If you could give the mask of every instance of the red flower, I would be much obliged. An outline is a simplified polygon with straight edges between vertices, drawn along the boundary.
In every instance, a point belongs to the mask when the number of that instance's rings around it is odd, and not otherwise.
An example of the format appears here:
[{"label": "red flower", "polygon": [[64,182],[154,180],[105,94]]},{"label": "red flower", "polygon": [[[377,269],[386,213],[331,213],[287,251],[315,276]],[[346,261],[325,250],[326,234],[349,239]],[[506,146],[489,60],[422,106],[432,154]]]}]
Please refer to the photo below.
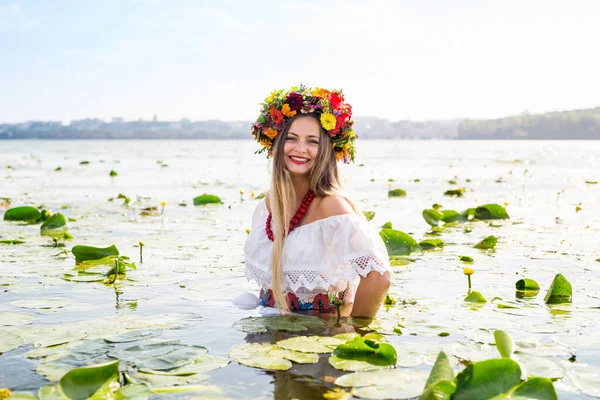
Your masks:
[{"label": "red flower", "polygon": [[335,110],[339,109],[340,105],[343,100],[343,99],[342,95],[334,92],[334,93],[331,94],[330,99],[330,103],[333,109]]},{"label": "red flower", "polygon": [[276,125],[279,125],[283,120],[283,115],[279,110],[272,106],[270,109],[270,114],[271,118]]},{"label": "red flower", "polygon": [[342,128],[345,123],[350,119],[350,115],[347,113],[343,113],[337,116],[336,130]]},{"label": "red flower", "polygon": [[300,309],[300,305],[298,297],[293,293],[292,292],[288,292],[286,296],[287,305],[291,312],[292,311],[299,311]]},{"label": "red flower", "polygon": [[266,305],[269,307],[274,307],[275,303],[273,292],[271,289],[268,289],[265,295],[265,297]]},{"label": "red flower", "polygon": [[291,92],[288,96],[286,100],[286,102],[290,107],[291,110],[298,111],[302,108],[303,104],[303,97],[302,95],[295,92]]},{"label": "red flower", "polygon": [[330,303],[329,299],[327,295],[322,293],[319,293],[314,297],[313,302],[313,307],[320,312],[328,312],[330,307]]}]

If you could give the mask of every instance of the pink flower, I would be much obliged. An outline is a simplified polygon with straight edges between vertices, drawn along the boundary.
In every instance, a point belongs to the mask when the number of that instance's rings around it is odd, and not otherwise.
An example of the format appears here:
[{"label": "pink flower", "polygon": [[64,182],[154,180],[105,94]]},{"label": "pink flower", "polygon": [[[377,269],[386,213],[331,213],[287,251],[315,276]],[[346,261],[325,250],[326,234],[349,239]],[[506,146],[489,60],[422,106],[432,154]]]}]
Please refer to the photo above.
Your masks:
[{"label": "pink flower", "polygon": [[300,310],[300,305],[298,297],[293,293],[292,292],[288,292],[286,296],[286,298],[287,304],[291,312],[292,311],[296,311]]},{"label": "pink flower", "polygon": [[318,293],[314,298],[313,301],[313,305],[314,309],[319,311],[320,312],[328,312],[330,307],[330,303],[329,299],[327,295],[322,293]]}]

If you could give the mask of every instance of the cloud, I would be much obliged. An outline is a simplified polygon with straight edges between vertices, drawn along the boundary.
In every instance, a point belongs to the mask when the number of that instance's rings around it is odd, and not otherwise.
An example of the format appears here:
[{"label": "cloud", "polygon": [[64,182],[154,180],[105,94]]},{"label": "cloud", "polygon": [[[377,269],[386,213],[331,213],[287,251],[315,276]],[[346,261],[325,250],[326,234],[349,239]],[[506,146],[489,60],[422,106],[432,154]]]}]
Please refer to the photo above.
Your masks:
[{"label": "cloud", "polygon": [[24,29],[28,29],[38,26],[39,18],[27,15],[23,11],[21,7],[18,3],[11,3],[6,5],[0,5],[0,32],[3,31]]}]

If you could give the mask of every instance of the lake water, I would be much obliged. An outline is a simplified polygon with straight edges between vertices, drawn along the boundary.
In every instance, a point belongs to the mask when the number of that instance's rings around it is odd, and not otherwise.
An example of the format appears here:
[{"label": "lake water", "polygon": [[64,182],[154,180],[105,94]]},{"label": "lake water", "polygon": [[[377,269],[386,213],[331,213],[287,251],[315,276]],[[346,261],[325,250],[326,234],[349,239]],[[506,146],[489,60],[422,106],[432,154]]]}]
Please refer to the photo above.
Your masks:
[{"label": "lake water", "polygon": [[[73,219],[68,225],[74,239],[56,249],[50,239],[39,236],[39,226],[0,221],[0,239],[22,239],[25,244],[0,246],[0,339],[21,343],[0,356],[0,386],[35,393],[64,368],[98,363],[125,346],[160,340],[179,340],[181,344],[204,346],[210,355],[225,357],[234,345],[246,343],[272,342],[295,335],[286,332],[246,333],[231,326],[245,317],[260,316],[259,310],[239,310],[229,302],[234,296],[257,288],[244,278],[243,247],[256,201],[251,197],[269,189],[269,164],[251,141],[11,141],[0,141],[0,197],[11,198],[11,206],[38,205]],[[600,263],[600,185],[585,182],[600,181],[600,141],[371,141],[358,139],[356,165],[340,167],[346,188],[363,210],[376,211],[371,223],[378,227],[387,222],[418,240],[440,237],[445,243],[443,250],[412,255],[408,265],[393,267],[396,276],[390,292],[399,304],[381,309],[376,326],[396,347],[404,368],[429,371],[440,349],[451,355],[456,371],[460,370],[459,359],[475,361],[498,357],[495,347],[488,345],[494,328],[505,330],[514,337],[528,373],[557,378],[555,385],[560,399],[600,398]],[[243,366],[234,361],[225,367],[203,373],[204,394],[233,398],[319,398],[334,386],[331,378],[346,374],[331,367],[325,356],[315,365],[296,365],[288,371],[269,371]],[[73,255],[57,254],[78,244],[104,247],[113,244],[138,265],[118,288],[98,282],[78,282],[68,279],[77,273]],[[426,236],[429,229],[420,212],[436,203],[458,211],[485,204],[506,202],[511,219],[489,224],[483,221],[471,223],[471,233],[459,227],[445,229],[441,236]],[[154,338],[105,346],[72,358],[33,357],[30,351],[70,341],[94,342],[144,326]],[[562,273],[573,285],[573,304],[549,306],[542,300],[556,273]],[[468,287],[458,255],[473,256],[473,286],[489,300],[484,306],[467,306],[463,301]],[[535,279],[542,288],[536,298],[515,298],[515,281],[525,277]],[[219,195],[225,204],[217,206],[193,206],[192,199],[204,193]],[[471,247],[489,234],[499,238],[495,253]],[[165,200],[164,215],[140,216],[141,208],[160,205]],[[388,184],[407,191],[406,198],[387,198]],[[442,195],[447,189],[465,187],[465,196],[456,199]],[[327,335],[355,330],[347,321],[339,328],[327,327]],[[126,207],[119,194],[138,200]],[[139,242],[145,242],[142,265],[139,261]],[[403,336],[392,332],[399,322],[404,328]],[[316,327],[311,333],[324,334]],[[108,176],[113,169],[119,176]]]}]

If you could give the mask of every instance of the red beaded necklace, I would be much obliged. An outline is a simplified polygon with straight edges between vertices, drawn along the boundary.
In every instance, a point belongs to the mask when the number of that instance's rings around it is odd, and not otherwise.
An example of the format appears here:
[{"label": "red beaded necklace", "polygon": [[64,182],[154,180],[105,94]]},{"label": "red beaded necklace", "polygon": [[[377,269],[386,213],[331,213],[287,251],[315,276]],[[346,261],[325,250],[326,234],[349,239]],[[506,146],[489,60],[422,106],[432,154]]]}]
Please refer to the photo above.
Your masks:
[{"label": "red beaded necklace", "polygon": [[[303,198],[300,206],[295,215],[291,220],[289,226],[289,232],[292,232],[299,224],[301,220],[306,213],[309,206],[315,196],[315,193],[310,188]],[[266,233],[268,238],[272,241],[274,241],[274,235],[271,229],[271,225],[272,215],[270,211],[266,220]]]}]

